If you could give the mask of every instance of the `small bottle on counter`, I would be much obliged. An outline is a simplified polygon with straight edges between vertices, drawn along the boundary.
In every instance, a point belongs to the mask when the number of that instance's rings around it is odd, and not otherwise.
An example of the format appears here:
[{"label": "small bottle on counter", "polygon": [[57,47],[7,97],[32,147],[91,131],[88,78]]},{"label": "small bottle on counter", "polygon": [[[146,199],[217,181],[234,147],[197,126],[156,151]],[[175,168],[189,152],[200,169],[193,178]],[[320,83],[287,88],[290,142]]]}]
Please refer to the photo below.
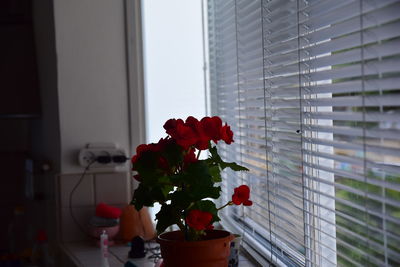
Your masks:
[{"label": "small bottle on counter", "polygon": [[108,250],[108,235],[107,235],[105,230],[103,230],[103,232],[100,236],[100,240],[101,258],[101,267],[110,267],[108,259],[109,255]]}]

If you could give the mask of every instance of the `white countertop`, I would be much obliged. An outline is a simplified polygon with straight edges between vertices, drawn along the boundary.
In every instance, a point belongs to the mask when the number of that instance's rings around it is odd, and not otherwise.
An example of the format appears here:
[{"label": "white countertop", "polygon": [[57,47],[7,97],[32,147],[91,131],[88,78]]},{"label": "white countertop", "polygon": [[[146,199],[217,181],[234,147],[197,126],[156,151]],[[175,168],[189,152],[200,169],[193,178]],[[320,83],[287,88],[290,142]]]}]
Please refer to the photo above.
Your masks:
[{"label": "white countertop", "polygon": [[[96,246],[92,243],[88,241],[83,241],[81,242],[65,243],[61,245],[61,248],[64,252],[74,264],[78,267],[100,267],[101,265],[100,248]],[[123,266],[128,261],[129,261],[139,267],[154,267],[155,263],[154,259],[149,259],[147,258],[153,254],[149,251],[147,253],[145,258],[137,259],[128,259],[128,253],[131,247],[123,245],[115,245],[110,247],[109,248],[109,261],[110,267],[119,267]],[[257,266],[252,263],[246,258],[240,255],[239,262],[239,267],[253,267]],[[146,243],[145,248],[150,248],[158,246],[158,244],[154,242],[152,243]]]},{"label": "white countertop", "polygon": [[[78,242],[74,243],[64,243],[61,247],[64,251],[66,255],[70,258],[73,263],[80,267],[100,267],[101,265],[100,248],[89,242]],[[153,255],[149,252],[147,253],[145,258],[137,259],[128,259],[128,254],[130,247],[122,245],[115,245],[110,247],[109,248],[109,261],[110,267],[120,267],[129,260],[129,261],[133,263],[139,267],[154,267],[155,264],[153,259],[147,259],[147,257]],[[158,243],[153,243],[149,245],[155,247]],[[148,246],[146,243],[146,249]]]}]

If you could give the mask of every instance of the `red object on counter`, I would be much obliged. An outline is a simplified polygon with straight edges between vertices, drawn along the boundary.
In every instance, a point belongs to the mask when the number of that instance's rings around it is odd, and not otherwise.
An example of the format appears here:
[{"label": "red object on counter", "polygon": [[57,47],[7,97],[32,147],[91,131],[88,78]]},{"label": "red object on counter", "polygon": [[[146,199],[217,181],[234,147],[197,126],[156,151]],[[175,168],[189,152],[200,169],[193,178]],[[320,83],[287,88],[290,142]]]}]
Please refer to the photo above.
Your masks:
[{"label": "red object on counter", "polygon": [[96,216],[106,218],[116,219],[120,217],[122,212],[120,208],[115,207],[108,205],[104,203],[99,203],[96,207]]}]

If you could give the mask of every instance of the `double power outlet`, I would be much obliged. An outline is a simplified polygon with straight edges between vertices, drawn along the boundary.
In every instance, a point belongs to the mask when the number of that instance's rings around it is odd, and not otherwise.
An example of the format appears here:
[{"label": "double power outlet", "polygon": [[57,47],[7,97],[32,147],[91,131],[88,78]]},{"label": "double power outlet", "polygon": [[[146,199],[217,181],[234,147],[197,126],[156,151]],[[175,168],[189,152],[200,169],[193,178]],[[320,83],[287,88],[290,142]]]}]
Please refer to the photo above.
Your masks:
[{"label": "double power outlet", "polygon": [[86,147],[80,150],[78,158],[79,163],[82,167],[86,167],[90,165],[89,169],[92,171],[121,171],[126,170],[126,162],[116,162],[112,160],[107,163],[103,163],[97,162],[98,157],[103,156],[113,158],[117,156],[125,157],[127,155],[123,149],[119,148],[117,144],[113,143],[89,143]]}]

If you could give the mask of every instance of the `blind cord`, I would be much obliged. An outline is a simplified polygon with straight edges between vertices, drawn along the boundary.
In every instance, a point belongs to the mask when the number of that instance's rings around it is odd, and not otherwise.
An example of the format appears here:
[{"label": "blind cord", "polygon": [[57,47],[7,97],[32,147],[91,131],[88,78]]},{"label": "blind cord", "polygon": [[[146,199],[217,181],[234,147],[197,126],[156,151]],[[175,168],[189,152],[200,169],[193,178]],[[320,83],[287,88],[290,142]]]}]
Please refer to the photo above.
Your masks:
[{"label": "blind cord", "polygon": [[[272,225],[271,221],[270,190],[270,183],[269,178],[270,178],[268,166],[269,165],[268,160],[269,155],[268,150],[269,149],[265,149],[266,153],[265,157],[266,171],[267,194],[268,221],[269,231],[269,240],[273,241],[272,240]],[[264,77],[266,77],[266,73],[265,71],[266,67],[263,59],[263,82],[264,109],[264,113],[265,121],[264,119],[265,135],[265,147],[268,148],[268,142],[267,135],[268,137],[267,112],[267,87],[266,80]],[[265,41],[264,34],[265,36],[264,21],[264,16],[265,18],[264,10],[263,6],[264,0],[261,0],[261,19],[262,41],[262,54],[264,59],[265,57]],[[273,256],[273,251],[272,242],[270,242],[271,259]]]},{"label": "blind cord", "polygon": [[211,108],[209,107],[208,98],[207,76],[208,69],[207,67],[206,48],[206,44],[205,25],[204,4],[204,0],[201,0],[201,7],[202,27],[202,34],[203,54],[203,77],[204,89],[205,109],[206,115],[211,115]]},{"label": "blind cord", "polygon": [[[365,70],[364,47],[364,37],[363,32],[364,28],[363,17],[363,0],[359,0],[360,17],[360,39],[361,47],[360,45],[361,67],[361,76],[362,110],[362,131],[363,153],[363,165],[364,183],[368,185],[367,176],[367,159],[366,136],[366,116],[365,93]],[[365,217],[367,236],[366,244],[369,249],[370,245],[369,240],[370,232],[369,226],[370,216],[368,212],[367,201],[364,201]],[[368,200],[368,192],[366,189],[364,192],[364,198]],[[384,259],[387,266],[387,250],[385,247],[385,255]],[[369,254],[367,254],[367,258],[369,259]]]}]

